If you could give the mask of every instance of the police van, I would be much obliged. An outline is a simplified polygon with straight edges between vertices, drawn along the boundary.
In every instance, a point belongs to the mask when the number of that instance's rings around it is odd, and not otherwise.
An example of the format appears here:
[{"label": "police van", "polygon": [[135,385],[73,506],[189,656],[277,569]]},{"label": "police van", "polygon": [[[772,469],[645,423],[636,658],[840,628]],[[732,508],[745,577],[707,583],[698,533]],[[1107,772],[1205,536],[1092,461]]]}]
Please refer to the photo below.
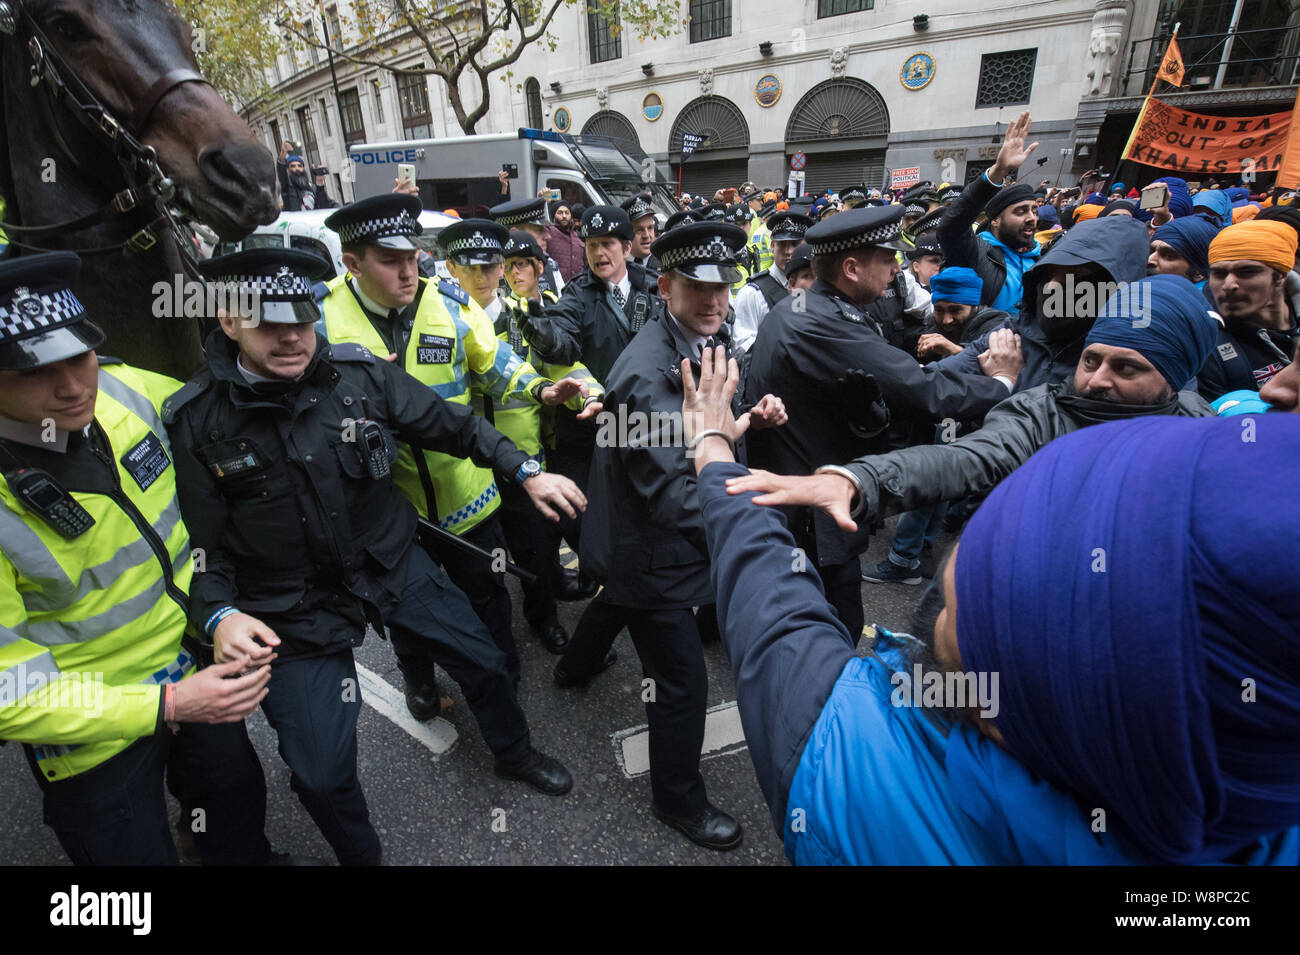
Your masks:
[{"label": "police van", "polygon": [[[212,253],[218,255],[259,248],[284,248],[301,249],[314,252],[333,264],[335,276],[347,271],[342,261],[342,250],[337,233],[325,226],[325,221],[336,209],[323,209],[310,211],[284,212],[271,224],[261,226],[239,242],[221,242]],[[450,278],[437,243],[439,232],[457,219],[438,212],[423,210],[418,218],[424,230],[415,240],[421,249],[421,259],[427,252],[436,264],[436,273],[443,278]]]},{"label": "police van", "polygon": [[509,175],[513,200],[535,197],[545,188],[549,198],[587,205],[600,204],[617,205],[639,193],[650,193],[660,227],[679,208],[663,173],[652,160],[632,144],[598,136],[574,135],[522,128],[514,134],[494,134],[355,145],[348,150],[355,199],[391,192],[401,164],[413,164],[422,202],[426,209],[454,210],[463,218],[485,215],[488,208],[502,201],[498,175],[503,168]]}]

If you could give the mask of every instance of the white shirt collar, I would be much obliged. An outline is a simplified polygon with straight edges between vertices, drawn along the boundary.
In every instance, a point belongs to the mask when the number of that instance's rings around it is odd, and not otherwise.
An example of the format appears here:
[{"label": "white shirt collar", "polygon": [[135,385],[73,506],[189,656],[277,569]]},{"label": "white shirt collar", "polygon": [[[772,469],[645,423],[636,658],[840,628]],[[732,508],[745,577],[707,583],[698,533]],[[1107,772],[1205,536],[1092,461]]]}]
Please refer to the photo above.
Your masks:
[{"label": "white shirt collar", "polygon": [[0,415],[0,436],[18,443],[43,449],[66,453],[69,432],[59,428],[55,429],[53,440],[49,441],[42,439],[47,429],[41,425],[16,420]]},{"label": "white shirt collar", "polygon": [[678,330],[682,338],[691,346],[693,356],[697,359],[701,357],[703,348],[706,344],[708,340],[708,336],[700,336],[685,329],[672,313],[668,311],[668,315]]},{"label": "white shirt collar", "polygon": [[612,292],[616,286],[622,293],[625,303],[630,296],[631,284],[629,275],[625,273],[621,281],[617,283],[606,283],[608,289]]},{"label": "white shirt collar", "polygon": [[494,322],[502,310],[503,306],[503,302],[499,296],[494,296],[487,306],[483,306],[483,310],[489,319]]},{"label": "white shirt collar", "polygon": [[789,288],[789,284],[786,275],[773,264],[768,271],[784,288]]},{"label": "white shirt collar", "polygon": [[359,283],[354,276],[350,276],[348,280],[351,287],[356,293],[359,300],[366,309],[380,316],[388,316],[391,310],[382,306],[367,295],[361,288]]},{"label": "white shirt collar", "polygon": [[242,354],[237,357],[237,369],[247,382],[251,384],[280,382],[284,380],[280,378],[266,377],[253,372],[246,368],[243,363]]}]

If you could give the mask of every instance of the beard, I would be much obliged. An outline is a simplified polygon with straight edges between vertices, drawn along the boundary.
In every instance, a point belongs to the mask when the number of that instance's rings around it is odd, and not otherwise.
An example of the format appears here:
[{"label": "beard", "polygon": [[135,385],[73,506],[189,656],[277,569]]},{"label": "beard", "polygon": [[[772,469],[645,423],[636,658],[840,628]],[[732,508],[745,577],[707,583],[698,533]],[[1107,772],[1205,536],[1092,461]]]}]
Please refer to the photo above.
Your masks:
[{"label": "beard", "polygon": [[289,177],[291,184],[297,189],[304,192],[313,190],[312,184],[307,174],[303,173],[291,173]]},{"label": "beard", "polygon": [[[1064,396],[1086,400],[1109,403],[1118,406],[1122,405],[1134,407],[1148,407],[1147,405],[1135,406],[1104,389],[1088,389],[1080,390],[1076,388],[1073,375],[1065,380]],[[1176,396],[1174,390],[1166,383],[1160,394],[1149,407],[1157,407],[1169,404]]]}]

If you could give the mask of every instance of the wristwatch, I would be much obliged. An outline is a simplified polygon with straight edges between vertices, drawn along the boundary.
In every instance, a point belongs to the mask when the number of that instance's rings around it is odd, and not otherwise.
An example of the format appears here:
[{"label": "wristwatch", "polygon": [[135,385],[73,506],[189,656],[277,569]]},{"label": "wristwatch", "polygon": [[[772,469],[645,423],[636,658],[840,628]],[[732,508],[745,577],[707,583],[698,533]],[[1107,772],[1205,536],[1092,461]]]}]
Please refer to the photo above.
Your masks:
[{"label": "wristwatch", "polygon": [[530,458],[521,464],[515,474],[515,484],[521,484],[528,479],[536,476],[542,473],[541,465],[534,459]]}]

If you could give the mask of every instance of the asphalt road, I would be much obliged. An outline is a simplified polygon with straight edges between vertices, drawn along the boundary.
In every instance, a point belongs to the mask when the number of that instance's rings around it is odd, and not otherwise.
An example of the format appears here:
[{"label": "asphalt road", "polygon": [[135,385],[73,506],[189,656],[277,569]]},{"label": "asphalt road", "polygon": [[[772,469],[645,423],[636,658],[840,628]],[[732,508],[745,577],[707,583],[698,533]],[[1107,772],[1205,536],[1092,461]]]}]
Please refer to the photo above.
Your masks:
[{"label": "asphalt road", "polygon": [[[560,798],[493,776],[491,757],[456,685],[443,675],[441,684],[454,703],[443,715],[458,735],[451,747],[438,754],[372,706],[363,706],[359,724],[360,774],[388,865],[589,864],[781,865],[786,863],[742,741],[735,741],[710,754],[701,765],[711,801],[739,819],[746,834],[741,848],[724,854],[697,847],[650,815],[649,776],[625,774],[620,739],[645,723],[639,662],[626,632],[617,639],[618,662],[584,689],[559,689],[550,676],[556,658],[543,650],[527,632],[515,587],[515,631],[523,666],[521,701],[530,721],[535,745],[564,762],[575,777],[574,790]],[[39,793],[18,744],[0,746],[0,802],[7,810],[0,825],[0,864],[62,864],[67,861],[51,831],[43,825]],[[259,712],[249,719],[249,730],[268,779],[268,834],[276,849],[333,860],[332,853],[288,786],[288,771],[277,753],[275,736]],[[863,584],[867,621],[903,630],[921,587]],[[731,673],[719,643],[706,646],[710,708],[736,700]],[[357,661],[399,691],[402,682],[388,641],[371,639],[357,653]],[[862,561],[869,566],[884,557],[890,537],[878,535]],[[572,632],[584,604],[561,604],[561,622]],[[725,724],[734,722],[734,709],[716,714],[725,739]]]}]

